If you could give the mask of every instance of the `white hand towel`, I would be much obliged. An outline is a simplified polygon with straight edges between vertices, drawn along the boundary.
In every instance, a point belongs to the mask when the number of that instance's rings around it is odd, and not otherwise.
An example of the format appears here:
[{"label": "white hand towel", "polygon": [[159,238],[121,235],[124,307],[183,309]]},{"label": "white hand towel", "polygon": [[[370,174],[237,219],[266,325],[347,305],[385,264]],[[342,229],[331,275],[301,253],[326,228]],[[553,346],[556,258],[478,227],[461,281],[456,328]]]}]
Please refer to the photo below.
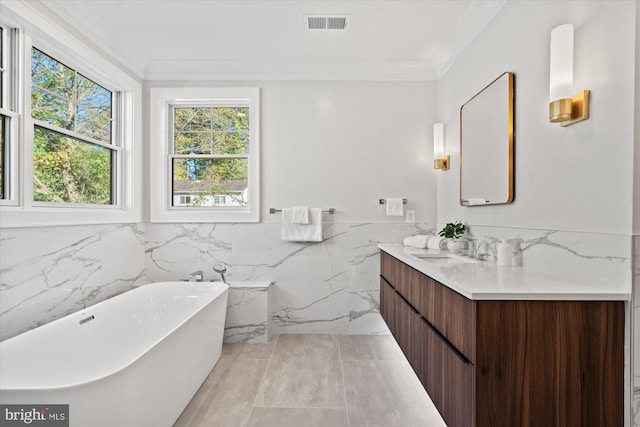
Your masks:
[{"label": "white hand towel", "polygon": [[293,223],[293,208],[284,208],[282,212],[281,233],[281,239],[286,241],[303,242],[320,242],[323,240],[322,233],[322,212],[321,208],[309,208],[309,224],[299,224]]},{"label": "white hand towel", "polygon": [[415,235],[417,236],[413,236],[412,246],[418,248],[427,248],[427,243],[429,239],[430,235]]},{"label": "white hand towel", "polygon": [[403,211],[403,198],[386,198],[386,216],[403,216],[404,212]]},{"label": "white hand towel", "polygon": [[435,246],[431,243],[430,243],[432,239],[436,238],[437,239],[443,239],[433,235],[415,235],[407,237],[403,241],[403,246],[409,246],[417,248],[428,249],[440,249],[438,245],[439,245],[439,240],[433,242]]},{"label": "white hand towel", "polygon": [[444,238],[439,236],[432,235],[428,240],[427,244],[427,248],[430,249],[441,249],[441,242],[442,242]]},{"label": "white hand towel", "polygon": [[470,205],[486,205],[487,203],[486,199],[482,198],[471,198],[467,200],[467,204]]},{"label": "white hand towel", "polygon": [[295,224],[309,224],[309,206],[294,206],[292,209],[292,222]]}]

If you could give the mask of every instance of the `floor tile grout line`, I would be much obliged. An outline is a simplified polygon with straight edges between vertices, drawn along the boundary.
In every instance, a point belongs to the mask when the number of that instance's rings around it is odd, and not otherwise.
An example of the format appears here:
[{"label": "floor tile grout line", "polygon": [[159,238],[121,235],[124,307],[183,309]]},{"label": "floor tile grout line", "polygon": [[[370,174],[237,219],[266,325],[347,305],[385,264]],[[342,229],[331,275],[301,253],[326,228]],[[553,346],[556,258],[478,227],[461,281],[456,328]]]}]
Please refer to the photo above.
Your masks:
[{"label": "floor tile grout line", "polygon": [[344,396],[346,412],[347,420],[347,427],[351,427],[349,413],[349,406],[346,394],[347,394],[345,377],[344,372],[342,348],[342,344],[339,336],[336,336],[338,341],[338,345],[340,362],[340,366],[343,385]]},{"label": "floor tile grout line", "polygon": [[265,378],[271,363],[272,358],[276,347],[280,337],[279,333],[276,337],[275,341],[267,362],[263,375],[257,388],[257,390],[248,415],[245,420],[244,426],[247,426],[248,424],[254,409],[256,406],[256,401],[260,392]]}]

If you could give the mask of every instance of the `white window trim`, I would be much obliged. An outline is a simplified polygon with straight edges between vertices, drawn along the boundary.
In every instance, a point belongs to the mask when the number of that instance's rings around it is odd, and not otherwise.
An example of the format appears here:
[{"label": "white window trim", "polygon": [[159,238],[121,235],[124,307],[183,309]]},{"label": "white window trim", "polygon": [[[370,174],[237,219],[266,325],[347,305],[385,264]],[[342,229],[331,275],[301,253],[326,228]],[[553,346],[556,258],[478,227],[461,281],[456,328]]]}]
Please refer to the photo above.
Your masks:
[{"label": "white window trim", "polygon": [[[223,87],[179,88],[150,88],[150,222],[259,222],[260,218],[260,110],[260,88],[247,87],[239,88]],[[169,128],[171,105],[214,105],[233,104],[237,102],[249,105],[250,140],[248,173],[249,177],[248,182],[249,186],[248,207],[171,207],[171,181],[169,148],[171,143]]]},{"label": "white window trim", "polygon": [[[19,88],[18,101],[20,154],[17,167],[13,171],[18,170],[18,176],[14,178],[11,188],[18,190],[15,199],[8,203],[0,203],[0,228],[62,225],[142,222],[141,183],[142,179],[141,112],[142,84],[117,65],[99,54],[44,15],[22,2],[3,2],[0,7],[3,24],[19,29]],[[31,84],[30,67],[32,45],[106,88],[114,92],[114,114],[118,114],[120,119],[114,130],[114,141],[118,139],[115,191],[116,204],[107,206],[33,202],[33,121],[30,110]]]},{"label": "white window trim", "polygon": [[13,30],[10,26],[3,25],[6,37],[3,41],[3,54],[6,68],[2,76],[3,80],[3,87],[7,88],[5,94],[1,94],[0,96],[8,95],[3,100],[4,107],[0,107],[0,113],[4,116],[9,118],[8,138],[5,142],[5,154],[9,155],[5,160],[4,179],[9,181],[5,185],[5,198],[0,200],[0,206],[18,206],[20,194],[21,194],[19,177],[20,165],[20,121],[18,96],[20,89],[13,78],[13,76],[19,73],[18,62],[19,64],[20,38],[18,32]]}]

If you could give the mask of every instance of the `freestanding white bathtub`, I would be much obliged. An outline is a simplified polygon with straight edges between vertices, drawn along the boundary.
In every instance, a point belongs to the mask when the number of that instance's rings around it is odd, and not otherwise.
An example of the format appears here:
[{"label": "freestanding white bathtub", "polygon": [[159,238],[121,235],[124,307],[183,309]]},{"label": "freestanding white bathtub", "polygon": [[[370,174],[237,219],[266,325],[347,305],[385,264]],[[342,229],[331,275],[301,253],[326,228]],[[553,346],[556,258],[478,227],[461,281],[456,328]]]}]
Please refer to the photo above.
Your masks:
[{"label": "freestanding white bathtub", "polygon": [[70,427],[103,427],[172,426],[221,355],[228,293],[228,286],[221,282],[161,282],[140,287],[0,343],[0,404],[69,404]]}]

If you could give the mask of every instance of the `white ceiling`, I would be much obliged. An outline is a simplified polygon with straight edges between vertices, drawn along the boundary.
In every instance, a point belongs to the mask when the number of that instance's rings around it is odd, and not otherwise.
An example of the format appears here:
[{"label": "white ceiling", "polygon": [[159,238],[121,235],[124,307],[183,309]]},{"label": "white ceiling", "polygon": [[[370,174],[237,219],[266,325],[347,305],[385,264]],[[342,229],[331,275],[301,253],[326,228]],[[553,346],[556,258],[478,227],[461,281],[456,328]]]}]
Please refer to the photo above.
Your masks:
[{"label": "white ceiling", "polygon": [[[63,20],[141,78],[149,80],[172,79],[316,79],[429,80],[438,78],[455,58],[495,15],[505,0],[213,0],[39,0],[30,0]],[[347,30],[309,31],[305,29],[304,14],[345,14],[349,16]]]}]

